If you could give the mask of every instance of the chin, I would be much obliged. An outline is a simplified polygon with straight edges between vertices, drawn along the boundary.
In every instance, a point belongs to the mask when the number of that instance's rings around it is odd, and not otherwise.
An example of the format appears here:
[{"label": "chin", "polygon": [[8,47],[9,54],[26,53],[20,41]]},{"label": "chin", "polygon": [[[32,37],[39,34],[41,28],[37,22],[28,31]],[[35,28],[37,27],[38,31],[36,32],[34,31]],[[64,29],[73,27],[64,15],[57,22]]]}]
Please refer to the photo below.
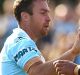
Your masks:
[{"label": "chin", "polygon": [[43,37],[48,35],[49,30],[42,30],[41,33],[42,38]]},{"label": "chin", "polygon": [[42,38],[43,37],[48,35],[48,32],[46,32],[42,34]]}]

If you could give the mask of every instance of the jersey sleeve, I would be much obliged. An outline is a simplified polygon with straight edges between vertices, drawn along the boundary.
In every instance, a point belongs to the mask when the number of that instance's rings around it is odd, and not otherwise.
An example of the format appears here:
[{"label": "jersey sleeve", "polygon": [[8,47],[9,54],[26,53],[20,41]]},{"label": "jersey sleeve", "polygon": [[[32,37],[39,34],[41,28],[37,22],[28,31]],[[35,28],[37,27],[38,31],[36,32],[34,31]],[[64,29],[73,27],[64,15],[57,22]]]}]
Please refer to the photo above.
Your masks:
[{"label": "jersey sleeve", "polygon": [[[20,42],[17,43],[13,48],[13,50],[12,49],[10,54],[11,59],[13,59],[19,67],[20,66],[21,68],[24,68],[25,63],[27,63],[31,59],[35,57],[40,57],[40,53],[37,48],[35,43],[32,41],[31,40],[26,40],[26,39],[21,40]],[[15,50],[13,51],[13,50]]]}]

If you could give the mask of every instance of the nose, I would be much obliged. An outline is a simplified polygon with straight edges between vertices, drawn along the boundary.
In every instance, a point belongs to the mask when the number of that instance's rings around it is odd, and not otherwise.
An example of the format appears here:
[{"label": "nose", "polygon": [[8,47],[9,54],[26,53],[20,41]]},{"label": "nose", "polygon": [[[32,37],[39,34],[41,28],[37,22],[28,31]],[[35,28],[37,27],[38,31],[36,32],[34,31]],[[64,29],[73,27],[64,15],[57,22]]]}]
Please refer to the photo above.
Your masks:
[{"label": "nose", "polygon": [[47,14],[46,19],[49,23],[51,20],[50,16],[48,15]]}]

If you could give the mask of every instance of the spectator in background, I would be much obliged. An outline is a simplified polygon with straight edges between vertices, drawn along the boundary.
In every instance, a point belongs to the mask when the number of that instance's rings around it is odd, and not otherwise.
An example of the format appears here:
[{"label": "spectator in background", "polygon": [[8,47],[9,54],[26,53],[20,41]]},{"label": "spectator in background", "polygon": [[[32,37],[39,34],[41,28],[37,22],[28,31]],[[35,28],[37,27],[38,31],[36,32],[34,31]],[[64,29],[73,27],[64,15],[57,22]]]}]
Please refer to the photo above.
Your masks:
[{"label": "spectator in background", "polygon": [[[0,51],[2,47],[2,39],[1,41],[3,34],[4,36],[5,30],[5,24],[3,22],[3,17],[4,13],[3,6],[4,0],[0,0]],[[3,24],[3,28],[2,26]]]},{"label": "spectator in background", "polygon": [[17,21],[16,20],[13,14],[13,8],[12,10],[13,6],[13,2],[15,1],[11,0],[5,0],[3,4],[4,13],[0,18],[0,37],[1,35],[0,42],[0,50],[1,50],[7,37],[11,34],[13,29],[17,27],[18,27]]},{"label": "spectator in background", "polygon": [[[13,14],[13,6],[14,0],[5,0],[3,7],[4,5],[4,9],[5,15],[4,15],[7,21],[7,32],[5,33],[9,36],[11,34],[13,29],[19,26],[16,25],[18,25],[16,20]],[[8,33],[9,34],[7,34],[7,33]]]},{"label": "spectator in background", "polygon": [[1,16],[4,12],[3,8],[3,4],[5,0],[0,0],[0,14]]}]

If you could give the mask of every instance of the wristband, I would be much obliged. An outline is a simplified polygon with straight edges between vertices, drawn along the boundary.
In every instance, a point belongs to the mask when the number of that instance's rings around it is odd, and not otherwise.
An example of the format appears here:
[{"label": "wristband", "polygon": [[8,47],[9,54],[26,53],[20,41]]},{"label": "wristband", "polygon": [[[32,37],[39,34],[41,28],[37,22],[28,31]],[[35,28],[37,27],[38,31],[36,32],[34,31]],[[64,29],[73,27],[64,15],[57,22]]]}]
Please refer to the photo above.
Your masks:
[{"label": "wristband", "polygon": [[74,75],[80,75],[79,73],[80,69],[80,65],[77,65],[74,70]]},{"label": "wristband", "polygon": [[78,74],[79,75],[80,75],[80,69],[79,67]]}]

